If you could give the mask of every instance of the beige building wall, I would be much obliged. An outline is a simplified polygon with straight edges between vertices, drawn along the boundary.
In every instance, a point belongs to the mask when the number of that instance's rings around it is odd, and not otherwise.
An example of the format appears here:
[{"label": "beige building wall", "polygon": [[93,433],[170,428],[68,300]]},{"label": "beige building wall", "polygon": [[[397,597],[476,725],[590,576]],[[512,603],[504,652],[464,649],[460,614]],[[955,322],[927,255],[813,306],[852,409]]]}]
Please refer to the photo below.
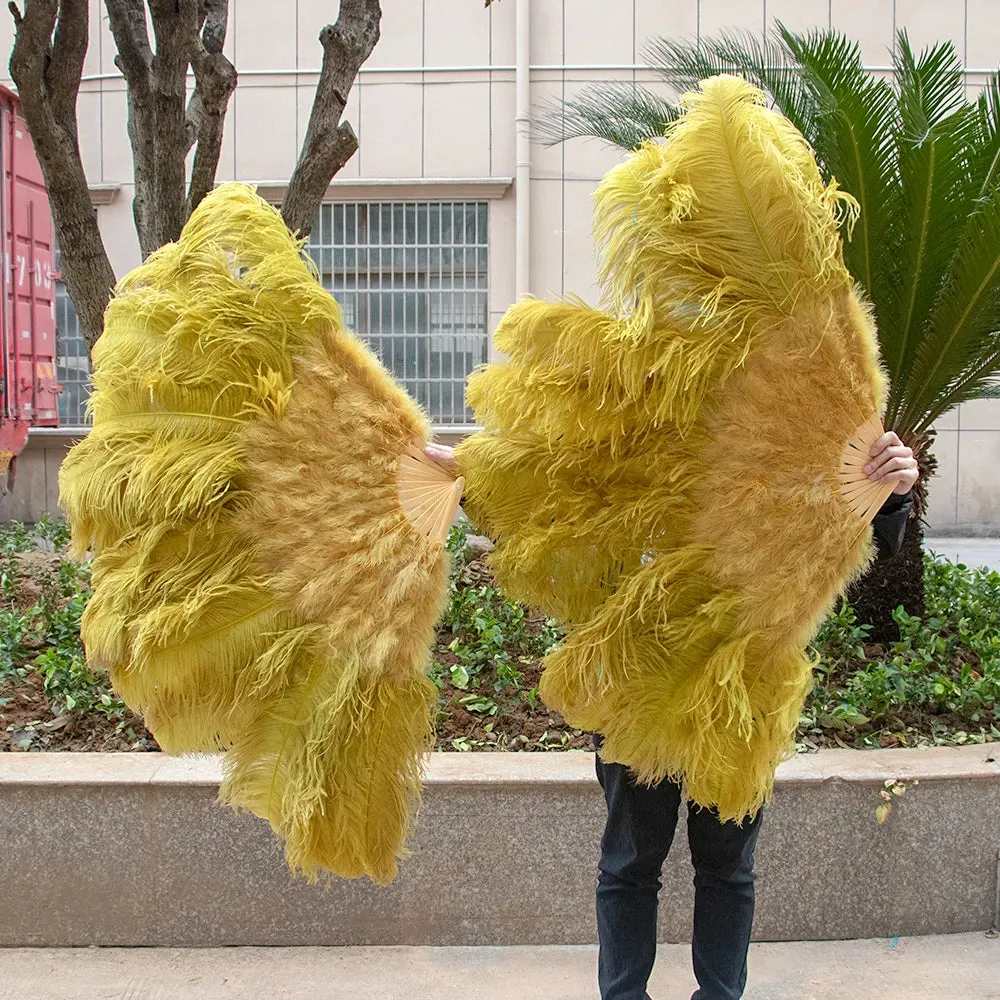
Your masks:
[{"label": "beige building wall", "polygon": [[[485,11],[480,0],[383,0],[382,38],[351,93],[347,114],[360,136],[360,149],[331,186],[330,199],[469,199],[489,201],[489,325],[491,330],[515,297],[516,196],[515,61],[516,0],[497,0]],[[833,26],[859,39],[869,66],[885,67],[895,30],[905,27],[916,45],[952,38],[967,68],[971,94],[1000,61],[1000,7],[995,0],[695,0],[531,0],[530,92],[532,107],[571,97],[591,81],[651,81],[642,64],[643,43],[652,35],[699,37],[737,26],[761,33],[777,19],[795,29]],[[228,118],[218,179],[257,182],[277,196],[292,170],[307,123],[321,55],[318,32],[336,13],[336,4],[322,0],[232,0],[227,49],[241,76]],[[533,145],[530,159],[530,292],[541,297],[577,294],[593,302],[595,264],[590,233],[590,198],[601,176],[621,155],[593,141],[578,140],[553,148]],[[114,46],[100,0],[91,0],[92,36],[79,107],[81,148],[113,266],[121,275],[140,260],[131,215],[132,167],[125,125],[125,86],[114,65]],[[966,406],[940,423],[936,450],[941,468],[932,488],[931,527],[936,533],[1000,533],[1000,450],[1000,402]],[[49,475],[24,474],[22,482],[48,482],[45,505],[54,504],[51,469],[56,441],[32,446]],[[25,516],[39,504],[17,496],[0,502],[0,511]],[[9,18],[0,18],[0,35],[8,52],[12,33]]]}]

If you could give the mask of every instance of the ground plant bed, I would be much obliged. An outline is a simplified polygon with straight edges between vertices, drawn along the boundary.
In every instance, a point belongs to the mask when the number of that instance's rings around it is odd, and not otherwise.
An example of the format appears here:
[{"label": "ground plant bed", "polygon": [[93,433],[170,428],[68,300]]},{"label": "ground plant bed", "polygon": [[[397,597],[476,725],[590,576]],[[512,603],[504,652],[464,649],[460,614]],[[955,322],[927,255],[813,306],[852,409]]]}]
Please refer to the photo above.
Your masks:
[{"label": "ground plant bed", "polygon": [[[1000,573],[952,564],[927,554],[927,613],[923,620],[896,612],[902,640],[888,647],[870,643],[848,604],[841,605],[824,623],[813,645],[817,660],[814,689],[804,708],[796,740],[801,753],[825,747],[878,748],[985,743],[1000,739]],[[112,691],[105,674],[88,667],[79,636],[79,620],[90,594],[89,564],[67,556],[68,530],[60,520],[46,519],[31,527],[14,522],[0,526],[0,751],[158,751],[154,737]],[[442,751],[545,751],[590,748],[590,735],[568,726],[558,713],[548,711],[537,695],[542,657],[561,638],[558,624],[498,594],[487,564],[489,542],[464,527],[454,529],[449,542],[454,562],[448,605],[438,631],[431,674],[440,694],[435,746]]]}]

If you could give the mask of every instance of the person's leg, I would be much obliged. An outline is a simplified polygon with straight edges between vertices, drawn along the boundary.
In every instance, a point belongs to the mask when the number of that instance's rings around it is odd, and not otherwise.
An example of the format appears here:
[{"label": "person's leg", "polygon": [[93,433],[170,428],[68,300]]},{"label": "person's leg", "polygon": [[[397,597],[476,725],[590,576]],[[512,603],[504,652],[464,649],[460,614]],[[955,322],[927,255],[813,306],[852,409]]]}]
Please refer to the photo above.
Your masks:
[{"label": "person's leg", "polygon": [[599,983],[602,1000],[648,1000],[646,986],[655,960],[656,944],[657,902],[662,864],[669,850],[676,824],[681,795],[679,786],[669,781],[651,788],[636,784],[627,768],[620,764],[605,764],[597,757],[597,773],[608,805],[608,819],[602,840],[597,893],[597,917],[599,940]]},{"label": "person's leg", "polygon": [[691,1000],[738,1000],[743,994],[747,976],[747,957],[754,911],[754,851],[764,811],[742,824],[720,822],[715,812],[689,804],[688,833],[695,874],[695,900],[692,954],[695,975],[700,987]]}]

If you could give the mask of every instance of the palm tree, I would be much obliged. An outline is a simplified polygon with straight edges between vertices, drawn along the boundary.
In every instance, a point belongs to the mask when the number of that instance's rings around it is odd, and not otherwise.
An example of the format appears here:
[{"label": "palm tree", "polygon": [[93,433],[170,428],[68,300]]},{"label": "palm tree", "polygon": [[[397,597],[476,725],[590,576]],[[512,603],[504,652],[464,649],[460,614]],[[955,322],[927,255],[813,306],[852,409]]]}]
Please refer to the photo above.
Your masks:
[{"label": "palm tree", "polygon": [[[1000,397],[995,378],[1000,372],[1000,88],[995,74],[975,101],[967,100],[962,66],[950,41],[915,54],[904,31],[898,34],[888,75],[865,70],[858,45],[833,30],[796,34],[779,25],[769,40],[736,31],[697,43],[660,38],[647,45],[647,60],[673,91],[690,89],[702,78],[722,72],[738,73],[760,87],[813,145],[821,170],[857,198],[862,214],[844,244],[845,262],[874,305],[883,360],[892,382],[886,421],[919,456],[922,474],[917,493],[917,513],[925,510],[926,482],[935,465],[930,450],[934,423],[965,400]],[[652,89],[620,83],[592,85],[573,100],[548,105],[535,123],[539,139],[551,143],[589,135],[630,150],[661,136],[678,111],[669,99]],[[867,576],[851,595],[860,617],[874,626],[873,638],[887,641],[898,635],[891,611],[900,603],[910,614],[923,614],[922,519],[911,519],[902,555]]]}]

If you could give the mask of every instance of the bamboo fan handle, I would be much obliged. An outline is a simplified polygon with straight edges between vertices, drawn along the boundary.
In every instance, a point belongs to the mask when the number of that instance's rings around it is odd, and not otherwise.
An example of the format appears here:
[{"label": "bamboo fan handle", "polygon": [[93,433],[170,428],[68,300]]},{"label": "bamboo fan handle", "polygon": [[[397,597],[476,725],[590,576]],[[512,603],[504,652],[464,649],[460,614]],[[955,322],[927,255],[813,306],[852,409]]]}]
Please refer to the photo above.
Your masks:
[{"label": "bamboo fan handle", "polygon": [[837,473],[839,494],[843,497],[853,512],[866,524],[870,523],[894,489],[894,483],[873,482],[864,471],[864,467],[871,461],[871,447],[886,432],[879,416],[876,412],[855,431],[842,450],[840,465]]},{"label": "bamboo fan handle", "polygon": [[412,524],[430,539],[442,542],[446,540],[457,513],[464,487],[464,478],[453,476],[440,465],[427,457],[421,444],[414,443],[400,456],[397,471],[397,491],[400,504]]}]

